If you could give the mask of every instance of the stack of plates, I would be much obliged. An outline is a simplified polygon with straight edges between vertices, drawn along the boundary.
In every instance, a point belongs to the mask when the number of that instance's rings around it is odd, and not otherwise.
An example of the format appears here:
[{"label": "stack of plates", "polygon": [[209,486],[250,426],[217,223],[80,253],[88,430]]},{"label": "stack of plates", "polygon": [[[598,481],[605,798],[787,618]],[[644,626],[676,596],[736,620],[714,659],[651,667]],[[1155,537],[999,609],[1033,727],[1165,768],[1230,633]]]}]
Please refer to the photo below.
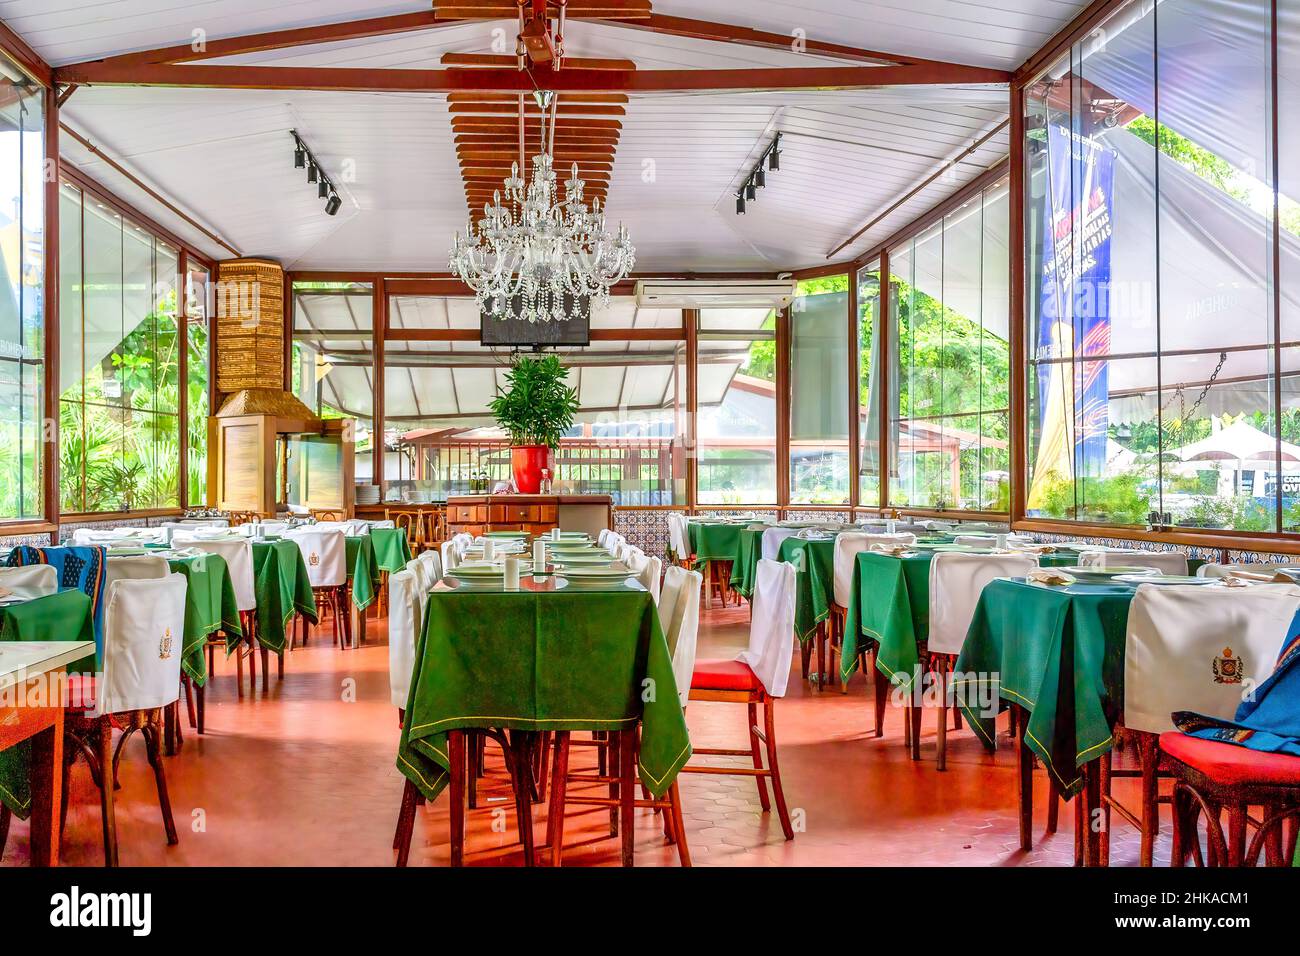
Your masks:
[{"label": "stack of plates", "polygon": [[448,576],[463,584],[476,585],[499,585],[503,583],[504,577],[504,567],[498,564],[470,561],[460,565],[449,572]]},{"label": "stack of plates", "polygon": [[485,537],[511,539],[524,539],[529,536],[528,532],[522,531],[488,531],[482,536]]},{"label": "stack of plates", "polygon": [[552,556],[553,560],[564,568],[585,567],[608,567],[614,564],[614,558],[607,553],[576,554],[568,553],[560,553]]},{"label": "stack of plates", "polygon": [[584,582],[593,581],[619,581],[631,577],[631,572],[624,566],[620,564],[616,566],[600,566],[567,567],[562,571],[558,572],[558,576]]},{"label": "stack of plates", "polygon": [[371,484],[357,484],[355,487],[355,504],[360,505],[376,505],[381,502],[379,485]]},{"label": "stack of plates", "polygon": [[1117,575],[1115,580],[1131,584],[1180,585],[1207,585],[1222,584],[1222,579],[1181,575],[1173,575],[1130,573],[1132,574]]},{"label": "stack of plates", "polygon": [[1153,576],[1157,573],[1153,569],[1133,566],[1096,567],[1092,566],[1068,567],[1055,568],[1083,581],[1094,580],[1099,581],[1115,579],[1122,579],[1139,576],[1145,578]]}]

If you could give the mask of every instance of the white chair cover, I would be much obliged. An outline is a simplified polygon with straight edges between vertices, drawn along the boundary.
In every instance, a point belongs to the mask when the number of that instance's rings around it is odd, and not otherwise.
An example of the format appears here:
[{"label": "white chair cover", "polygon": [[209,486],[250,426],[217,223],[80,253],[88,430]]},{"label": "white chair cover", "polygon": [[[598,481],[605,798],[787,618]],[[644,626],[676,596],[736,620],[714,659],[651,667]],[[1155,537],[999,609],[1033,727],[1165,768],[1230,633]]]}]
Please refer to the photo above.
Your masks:
[{"label": "white chair cover", "polygon": [[285,536],[297,544],[306,564],[309,582],[313,588],[338,587],[344,585],[347,579],[346,558],[346,542],[344,534],[339,531],[317,531],[313,525],[310,529],[292,531]]},{"label": "white chair cover", "polygon": [[761,538],[760,558],[764,560],[775,561],[778,556],[781,543],[784,539],[798,534],[800,529],[781,527],[771,527],[764,531]]},{"label": "white chair cover", "polygon": [[156,556],[124,556],[120,557],[109,557],[106,562],[104,587],[106,592],[113,582],[119,580],[131,580],[154,579],[165,577],[170,573],[169,565],[164,558]]},{"label": "white chair cover", "polygon": [[239,611],[253,610],[256,606],[251,541],[237,537],[214,538],[177,532],[173,538],[173,543],[223,557],[226,562]]},{"label": "white chair cover", "polygon": [[620,556],[623,549],[626,544],[626,540],[622,534],[612,531],[606,536],[605,546],[607,551],[616,558]]},{"label": "white chair cover", "polygon": [[473,543],[473,537],[466,533],[460,533],[443,543],[440,550],[444,572],[449,571],[458,566],[465,553]]},{"label": "white chair cover", "polygon": [[438,582],[443,577],[443,568],[440,554],[435,551],[424,551],[419,554],[416,559],[423,568],[425,579],[429,584],[430,588]]},{"label": "white chair cover", "polygon": [[96,686],[96,717],[131,710],[165,707],[178,699],[184,635],[185,600],[187,584],[184,574],[172,573],[162,578],[117,580],[108,588],[104,622],[103,673]]},{"label": "white chair cover", "polygon": [[229,522],[228,518],[214,517],[208,518],[189,518],[179,519],[175,524],[185,527],[196,527],[229,528]]},{"label": "white chair cover", "polygon": [[1081,552],[1079,556],[1079,566],[1084,567],[1124,567],[1129,566],[1155,569],[1169,575],[1187,575],[1187,553],[1179,551],[1159,551],[1135,549],[1107,549]]},{"label": "white chair cover", "polygon": [[428,591],[420,579],[419,562],[413,561],[403,570],[389,574],[389,609],[388,614],[390,699],[393,706],[403,710],[407,704],[416,648],[423,621]]},{"label": "white chair cover", "polygon": [[834,548],[833,567],[833,594],[835,603],[841,607],[847,608],[849,603],[854,565],[858,553],[870,550],[874,544],[883,544],[889,546],[915,544],[916,538],[912,533],[878,534],[855,532],[843,532],[836,537]]},{"label": "white chair cover", "polygon": [[1300,603],[1300,587],[1287,584],[1260,584],[1241,588],[1199,586],[1139,585],[1130,607],[1126,633],[1124,727],[1157,734],[1174,729],[1171,713],[1186,710],[1231,720],[1244,695],[1270,675]]},{"label": "white chair cover", "polygon": [[364,521],[360,522],[365,525],[371,530],[390,530],[396,528],[395,520],[391,519],[377,519]]},{"label": "white chair cover", "polygon": [[636,577],[639,583],[650,592],[657,605],[661,598],[661,584],[662,562],[659,558],[648,556],[638,548],[630,546],[625,549],[622,559],[629,569]]},{"label": "white chair cover", "polygon": [[677,513],[669,513],[667,517],[669,536],[669,554],[676,560],[683,560],[689,557],[690,553],[688,542],[687,520],[685,516]]},{"label": "white chair cover", "polygon": [[606,538],[610,533],[610,529],[601,529],[598,535],[597,542],[598,546],[603,547],[605,546]]},{"label": "white chair cover", "polygon": [[996,543],[996,538],[990,534],[967,534],[963,535],[955,535],[953,539],[953,544],[958,546],[971,547],[993,547]]},{"label": "white chair cover", "polygon": [[779,698],[785,695],[788,682],[795,625],[796,573],[793,564],[762,559],[757,564],[752,604],[752,616],[748,649],[735,657],[751,668],[770,696]]},{"label": "white chair cover", "polygon": [[41,564],[9,568],[0,568],[0,587],[23,599],[33,599],[54,594],[58,589],[58,575],[56,569],[50,565]]},{"label": "white chair cover", "polygon": [[672,657],[674,676],[682,706],[686,705],[689,696],[697,649],[700,596],[703,578],[700,572],[687,570],[678,566],[670,566],[665,569],[662,590],[658,604],[659,619]]},{"label": "white chair cover", "polygon": [[929,582],[929,608],[930,620],[928,648],[931,653],[959,654],[970,626],[979,597],[985,585],[998,577],[1024,577],[1039,566],[1038,557],[1025,554],[972,554],[957,552],[938,552],[931,561]]},{"label": "white chair cover", "polygon": [[1239,571],[1250,573],[1272,574],[1279,570],[1286,569],[1300,571],[1300,564],[1282,563],[1258,563],[1228,564],[1206,563],[1197,569],[1196,576],[1200,577],[1221,578],[1229,577],[1232,572]]}]

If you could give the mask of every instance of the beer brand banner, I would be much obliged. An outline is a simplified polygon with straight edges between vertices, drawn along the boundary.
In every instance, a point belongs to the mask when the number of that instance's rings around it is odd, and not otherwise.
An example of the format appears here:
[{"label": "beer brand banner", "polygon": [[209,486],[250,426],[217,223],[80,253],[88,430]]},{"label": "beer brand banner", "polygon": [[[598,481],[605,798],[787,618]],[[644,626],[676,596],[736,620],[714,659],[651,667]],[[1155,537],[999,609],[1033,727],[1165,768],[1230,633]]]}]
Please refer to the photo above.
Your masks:
[{"label": "beer brand banner", "polygon": [[1106,360],[1087,361],[1089,355],[1107,355],[1110,345],[1110,289],[1114,152],[1101,142],[1077,134],[1064,125],[1052,124],[1047,129],[1047,180],[1042,208],[1042,263],[1040,316],[1037,342],[1040,442],[1027,507],[1038,508],[1047,481],[1101,475],[1105,466],[1109,396]]}]

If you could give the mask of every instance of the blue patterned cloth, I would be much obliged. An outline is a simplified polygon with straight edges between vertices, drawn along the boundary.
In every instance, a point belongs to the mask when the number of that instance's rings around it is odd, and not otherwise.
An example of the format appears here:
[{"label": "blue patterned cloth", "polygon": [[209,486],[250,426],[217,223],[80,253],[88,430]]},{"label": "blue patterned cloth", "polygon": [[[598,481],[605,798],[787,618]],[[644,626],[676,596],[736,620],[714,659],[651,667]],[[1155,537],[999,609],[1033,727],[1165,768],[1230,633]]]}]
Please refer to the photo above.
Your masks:
[{"label": "blue patterned cloth", "polygon": [[78,546],[41,548],[25,545],[14,547],[8,556],[6,563],[9,567],[44,564],[54,567],[58,575],[58,586],[60,590],[75,588],[91,597],[93,626],[97,661],[103,660],[103,627],[107,549],[101,546]]},{"label": "blue patterned cloth", "polygon": [[1172,715],[1175,724],[1180,730],[1193,736],[1235,744],[1259,751],[1280,753],[1300,756],[1300,635],[1293,623],[1290,639],[1283,647],[1273,672],[1238,709],[1232,722],[1190,712],[1177,712]]}]

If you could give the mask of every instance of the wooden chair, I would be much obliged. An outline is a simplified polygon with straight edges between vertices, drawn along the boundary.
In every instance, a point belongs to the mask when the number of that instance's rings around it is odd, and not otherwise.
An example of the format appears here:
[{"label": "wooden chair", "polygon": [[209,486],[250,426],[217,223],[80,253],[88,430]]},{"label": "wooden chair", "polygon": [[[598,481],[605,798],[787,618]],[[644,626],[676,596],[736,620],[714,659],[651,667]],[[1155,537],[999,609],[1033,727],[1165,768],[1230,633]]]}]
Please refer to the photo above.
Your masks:
[{"label": "wooden chair", "polygon": [[402,510],[385,508],[385,518],[394,522],[395,527],[405,532],[413,555],[417,555],[434,544],[428,534],[426,512],[418,510]]},{"label": "wooden chair", "polygon": [[[179,698],[180,659],[184,637],[186,581],[182,574],[170,574],[162,578],[117,580],[108,588],[105,612],[103,675],[75,675],[70,681],[64,728],[65,735],[62,819],[66,819],[69,770],[79,756],[85,756],[100,794],[106,866],[118,865],[114,799],[118,765],[126,742],[137,730],[144,736],[149,761],[152,766],[168,845],[176,845],[178,838],[170,806],[162,759],[163,711]],[[124,731],[115,748],[111,742],[114,726]]]},{"label": "wooden chair", "polygon": [[259,513],[252,511],[231,511],[228,516],[229,526],[234,527],[252,523],[260,517]]},{"label": "wooden chair", "polygon": [[309,516],[317,522],[341,522],[347,520],[345,512],[341,509],[309,509]]},{"label": "wooden chair", "polygon": [[[740,660],[704,660],[696,662],[690,682],[689,700],[744,704],[748,709],[749,749],[694,748],[696,756],[719,755],[752,757],[752,768],[687,765],[682,772],[754,776],[763,812],[770,812],[771,806],[764,781],[770,781],[782,830],[787,840],[793,839],[794,833],[781,782],[775,738],[774,701],[785,694],[789,670],[789,643],[794,630],[795,600],[795,569],[789,563],[759,560],[755,583],[749,647]],[[757,708],[763,706],[763,729],[758,728]],[[766,749],[767,765],[763,766],[760,741]]]},{"label": "wooden chair", "polygon": [[[1160,735],[1159,744],[1175,780],[1173,796],[1174,826],[1171,866],[1184,867],[1190,857],[1199,865],[1236,867],[1257,865],[1262,853],[1267,867],[1290,866],[1295,857],[1300,818],[1300,757],[1278,753],[1257,751],[1234,744],[1170,732]],[[1202,855],[1197,819],[1205,818],[1206,846]],[[1257,824],[1248,814],[1250,806],[1264,809]],[[1226,813],[1228,824],[1226,836],[1221,821]],[[1256,831],[1248,841],[1250,825]]]}]

